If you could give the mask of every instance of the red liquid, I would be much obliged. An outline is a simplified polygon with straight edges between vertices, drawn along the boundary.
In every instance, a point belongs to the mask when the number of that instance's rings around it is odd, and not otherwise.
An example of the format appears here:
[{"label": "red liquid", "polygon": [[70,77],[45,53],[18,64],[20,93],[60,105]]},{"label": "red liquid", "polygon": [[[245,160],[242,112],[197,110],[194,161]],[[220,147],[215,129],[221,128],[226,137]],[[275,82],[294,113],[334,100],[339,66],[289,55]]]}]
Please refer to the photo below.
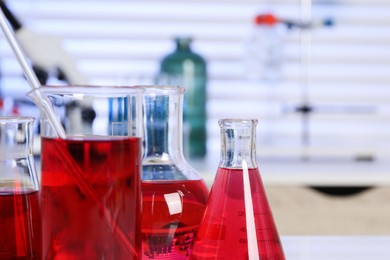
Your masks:
[{"label": "red liquid", "polygon": [[29,193],[16,193],[0,194],[0,259],[41,259],[41,221],[39,207],[39,201],[38,192],[34,191]]},{"label": "red liquid", "polygon": [[[116,236],[115,230],[120,229],[139,252],[141,242],[139,225],[140,217],[140,166],[141,162],[140,151],[140,140],[136,138],[131,138],[107,140],[100,139],[92,140],[70,140],[42,138],[42,178],[41,183],[43,232],[43,259],[137,259],[137,257],[125,249]],[[65,153],[69,155],[79,168],[87,184],[91,188],[97,199],[98,203],[80,187],[70,169],[63,158]],[[99,202],[106,211],[97,205]],[[110,224],[107,218],[107,213],[110,217]]]},{"label": "red liquid", "polygon": [[[143,199],[142,208],[142,245],[143,259],[188,259],[192,250],[193,240],[197,231],[206,205],[208,193],[208,189],[203,180],[187,180],[183,181],[142,181],[142,195]],[[171,205],[171,214],[169,211],[168,205]],[[165,196],[163,194],[171,194]],[[175,206],[179,205],[177,209]]]},{"label": "red liquid", "polygon": [[[243,173],[242,169],[237,169],[219,168],[211,190],[205,216],[199,229],[198,236],[195,243],[191,259],[248,259],[248,239],[246,229],[246,213],[244,196]],[[278,260],[285,259],[277,231],[275,227],[273,219],[258,169],[249,169],[249,177],[253,206],[258,250],[260,259],[269,259]]]}]

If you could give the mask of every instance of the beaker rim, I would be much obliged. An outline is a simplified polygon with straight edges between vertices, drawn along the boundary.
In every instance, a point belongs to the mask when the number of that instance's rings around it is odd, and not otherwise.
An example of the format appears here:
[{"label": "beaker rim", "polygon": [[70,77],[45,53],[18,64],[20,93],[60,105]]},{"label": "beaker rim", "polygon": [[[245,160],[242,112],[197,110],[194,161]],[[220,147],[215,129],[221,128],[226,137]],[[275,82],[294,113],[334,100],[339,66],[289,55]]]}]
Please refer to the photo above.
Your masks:
[{"label": "beaker rim", "polygon": [[29,96],[36,92],[50,93],[59,94],[75,94],[79,93],[96,95],[103,94],[114,94],[112,93],[118,94],[120,93],[139,94],[143,92],[143,87],[136,85],[132,86],[112,85],[44,85],[44,86],[34,89],[26,93]]},{"label": "beaker rim", "polygon": [[13,116],[9,115],[11,116],[0,116],[0,125],[8,124],[13,123],[23,123],[34,122],[35,120],[35,118],[34,117],[26,116]]}]

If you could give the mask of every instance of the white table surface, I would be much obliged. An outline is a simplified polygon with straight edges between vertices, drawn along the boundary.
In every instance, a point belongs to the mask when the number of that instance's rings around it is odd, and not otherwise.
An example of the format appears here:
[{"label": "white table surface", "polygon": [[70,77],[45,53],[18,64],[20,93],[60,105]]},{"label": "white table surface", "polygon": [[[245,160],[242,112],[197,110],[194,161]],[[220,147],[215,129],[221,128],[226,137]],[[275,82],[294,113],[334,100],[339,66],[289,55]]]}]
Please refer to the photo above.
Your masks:
[{"label": "white table surface", "polygon": [[390,236],[363,236],[359,237],[351,236],[289,236],[282,236],[281,239],[286,258],[288,260],[368,260],[390,260]]}]

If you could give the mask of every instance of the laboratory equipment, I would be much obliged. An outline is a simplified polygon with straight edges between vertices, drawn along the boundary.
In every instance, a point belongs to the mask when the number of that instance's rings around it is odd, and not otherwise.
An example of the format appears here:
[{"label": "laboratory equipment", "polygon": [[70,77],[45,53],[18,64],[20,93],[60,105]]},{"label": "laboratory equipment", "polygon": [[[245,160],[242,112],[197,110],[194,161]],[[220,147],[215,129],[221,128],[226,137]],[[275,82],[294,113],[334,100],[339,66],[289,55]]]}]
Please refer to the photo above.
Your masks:
[{"label": "laboratory equipment", "polygon": [[206,91],[207,79],[207,68],[205,59],[199,54],[194,52],[191,47],[192,41],[192,37],[175,37],[176,48],[174,52],[169,54],[162,59],[160,69],[158,84],[181,85],[187,90],[184,96],[184,154],[192,158],[201,158],[205,156],[207,151],[206,143],[207,139],[206,127],[207,115],[206,107],[207,95]]},{"label": "laboratory equipment", "polygon": [[142,259],[188,259],[192,250],[193,240],[195,236],[205,208],[208,194],[208,187],[198,173],[184,159],[182,148],[182,108],[184,88],[169,86],[150,86],[145,88],[144,100],[145,144],[142,172]]},{"label": "laboratory equipment", "polygon": [[[66,138],[59,138],[49,119],[45,113],[41,113],[41,133],[42,139],[41,162],[42,235],[43,239],[42,254],[44,259],[139,259],[141,244],[140,222],[141,218],[140,205],[141,143],[142,121],[142,89],[137,87],[68,86],[64,87],[39,87],[28,94],[37,103],[44,101],[50,103],[66,134]],[[90,104],[93,109],[93,114],[71,113],[82,109],[84,103]],[[111,99],[123,99],[122,105],[108,110]],[[122,119],[116,121],[110,120],[111,115]],[[116,113],[125,116],[117,117]]]},{"label": "laboratory equipment", "polygon": [[32,62],[34,71],[43,86],[50,76],[54,76],[60,80],[64,80],[70,84],[87,84],[88,80],[86,76],[80,72],[74,59],[66,50],[63,46],[63,40],[58,36],[39,33],[32,30],[26,26],[24,26],[14,14],[3,0],[0,0],[0,7],[12,28],[22,48]]},{"label": "laboratory equipment", "polygon": [[221,159],[210,194],[204,216],[199,229],[192,254],[190,259],[235,259],[239,260],[268,259],[280,260],[285,259],[282,247],[263,185],[256,161],[255,140],[255,132],[257,120],[226,119],[219,121],[221,132]]},{"label": "laboratory equipment", "polygon": [[256,15],[248,38],[245,42],[244,59],[245,70],[248,80],[259,80],[276,81],[280,80],[282,75],[283,53],[283,29],[278,22],[277,18],[270,14]]},{"label": "laboratory equipment", "polygon": [[9,116],[7,117],[0,117],[0,235],[0,259],[41,259],[41,220],[39,200],[39,184],[32,151],[33,131],[34,118],[28,117],[19,117]]},{"label": "laboratory equipment", "polygon": [[270,13],[263,13],[255,15],[249,36],[245,42],[244,59],[245,70],[248,80],[257,80],[276,81],[282,79],[282,72],[284,60],[284,38],[288,29],[293,29],[297,28],[301,30],[307,30],[325,26],[329,27],[333,26],[334,22],[332,18],[325,18],[321,20],[303,21],[296,20],[280,17]]}]

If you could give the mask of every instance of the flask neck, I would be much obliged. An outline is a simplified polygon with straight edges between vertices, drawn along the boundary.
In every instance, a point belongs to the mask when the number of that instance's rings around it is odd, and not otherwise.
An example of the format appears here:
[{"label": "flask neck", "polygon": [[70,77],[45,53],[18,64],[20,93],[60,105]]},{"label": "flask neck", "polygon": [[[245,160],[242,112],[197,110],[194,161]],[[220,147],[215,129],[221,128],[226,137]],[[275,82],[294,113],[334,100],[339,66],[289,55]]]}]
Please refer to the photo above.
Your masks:
[{"label": "flask neck", "polygon": [[256,130],[257,120],[241,120],[225,119],[219,121],[220,128],[221,132],[221,159],[219,167],[226,168],[242,168],[243,162],[244,160],[249,168],[257,168],[256,157],[256,143],[255,136]]},{"label": "flask neck", "polygon": [[164,93],[160,93],[146,94],[144,98],[145,117],[145,147],[144,160],[156,162],[166,163],[183,159],[182,144],[182,117],[183,93],[174,92],[170,94]]},{"label": "flask neck", "polygon": [[190,52],[191,51],[191,47],[192,39],[188,37],[179,37],[175,39],[176,47],[176,51],[186,52]]}]

